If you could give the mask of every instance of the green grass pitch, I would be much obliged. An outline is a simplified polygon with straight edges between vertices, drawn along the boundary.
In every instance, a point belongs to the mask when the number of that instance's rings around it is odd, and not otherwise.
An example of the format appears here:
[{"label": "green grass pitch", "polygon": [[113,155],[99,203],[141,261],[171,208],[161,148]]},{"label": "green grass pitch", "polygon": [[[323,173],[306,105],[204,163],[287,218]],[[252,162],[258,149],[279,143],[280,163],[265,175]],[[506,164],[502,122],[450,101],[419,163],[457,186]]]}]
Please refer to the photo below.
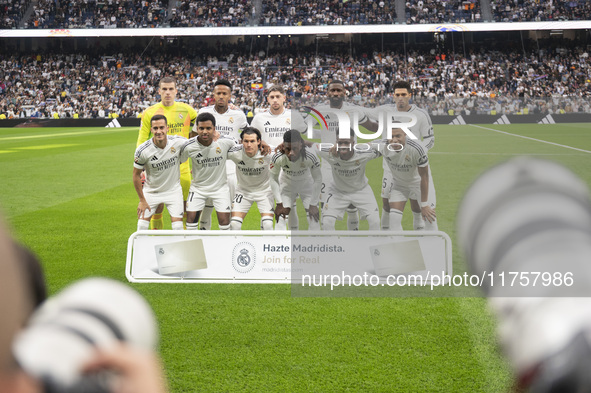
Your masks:
[{"label": "green grass pitch", "polygon": [[[207,284],[181,285],[140,284],[132,286],[143,294],[153,306],[160,324],[161,337],[160,348],[172,392],[215,391],[251,391],[488,392],[506,391],[511,384],[511,373],[496,344],[494,321],[483,298],[291,298],[289,285]],[[33,249],[42,259],[50,290],[53,294],[75,280],[90,276],[104,276],[123,281],[127,240],[135,230],[137,198],[131,180],[133,154],[137,135],[137,128],[56,129],[48,128],[0,128],[1,211],[16,237]],[[491,165],[519,154],[533,155],[561,162],[591,184],[591,130],[588,124],[537,125],[435,126],[436,142],[430,160],[437,191],[439,227],[451,236],[454,245],[453,256],[455,273],[465,271],[465,265],[455,241],[455,219],[457,207],[463,193],[476,176]],[[377,160],[368,165],[368,176],[378,198],[381,179],[381,162]],[[251,212],[244,229],[258,229],[258,214]],[[411,227],[411,217],[405,213],[404,227]],[[516,134],[540,140],[519,138]]]}]

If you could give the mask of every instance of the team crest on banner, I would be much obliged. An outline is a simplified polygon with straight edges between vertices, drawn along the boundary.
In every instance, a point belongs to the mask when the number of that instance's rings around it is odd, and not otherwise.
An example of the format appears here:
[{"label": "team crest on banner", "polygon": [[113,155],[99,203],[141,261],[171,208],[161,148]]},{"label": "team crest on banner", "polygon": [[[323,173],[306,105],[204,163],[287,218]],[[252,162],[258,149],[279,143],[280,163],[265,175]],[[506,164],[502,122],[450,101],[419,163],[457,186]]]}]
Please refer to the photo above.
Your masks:
[{"label": "team crest on banner", "polygon": [[237,272],[243,273],[247,273],[252,270],[255,265],[256,261],[256,254],[255,247],[251,243],[247,242],[241,242],[236,244],[233,250],[232,257],[232,265]]}]

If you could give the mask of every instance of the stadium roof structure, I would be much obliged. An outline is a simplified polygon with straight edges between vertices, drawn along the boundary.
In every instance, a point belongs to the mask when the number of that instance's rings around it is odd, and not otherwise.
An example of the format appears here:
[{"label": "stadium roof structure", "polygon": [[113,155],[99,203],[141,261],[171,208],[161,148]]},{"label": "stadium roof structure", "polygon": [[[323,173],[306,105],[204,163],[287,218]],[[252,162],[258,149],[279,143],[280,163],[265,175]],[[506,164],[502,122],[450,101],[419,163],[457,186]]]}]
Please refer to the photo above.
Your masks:
[{"label": "stadium roof structure", "polygon": [[89,29],[22,29],[0,30],[0,38],[39,37],[99,37],[168,36],[225,36],[232,35],[236,36],[257,35],[301,35],[362,33],[403,33],[436,32],[518,31],[529,30],[570,30],[591,29],[591,21],[552,21],[550,22],[526,22],[512,23],[508,22],[490,23],[436,24],[427,24],[355,25],[305,26],[259,26],[237,27],[223,27],[135,28]]}]

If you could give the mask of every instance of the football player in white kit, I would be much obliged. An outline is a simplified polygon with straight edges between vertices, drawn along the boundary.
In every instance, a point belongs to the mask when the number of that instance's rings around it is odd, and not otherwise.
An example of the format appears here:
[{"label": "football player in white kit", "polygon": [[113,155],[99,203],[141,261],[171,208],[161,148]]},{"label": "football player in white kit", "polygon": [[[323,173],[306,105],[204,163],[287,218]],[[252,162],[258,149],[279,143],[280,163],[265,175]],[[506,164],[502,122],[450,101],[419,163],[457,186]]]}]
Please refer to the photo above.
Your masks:
[{"label": "football player in white kit", "polygon": [[[283,135],[288,131],[292,129],[296,130],[302,133],[306,132],[307,126],[303,118],[297,110],[293,110],[285,108],[286,97],[284,89],[278,85],[274,85],[268,89],[267,94],[268,110],[257,113],[251,122],[251,126],[256,128],[261,132],[262,140],[274,148],[283,143]],[[299,224],[297,213],[295,209],[290,212],[289,220],[290,228],[294,230],[298,230]]]},{"label": "football player in white kit", "polygon": [[[356,116],[358,124],[371,131],[377,131],[377,123],[371,121],[367,114],[366,109],[358,105],[352,104],[345,101],[347,91],[344,82],[337,80],[332,80],[328,85],[326,92],[330,103],[316,106],[313,109],[322,115],[326,121],[327,127],[321,125],[320,134],[320,138],[322,143],[336,144],[340,127],[340,125],[334,110],[340,110],[345,112],[348,116],[352,126]],[[323,165],[322,170],[323,184],[321,190],[321,204],[326,203],[329,189],[332,182],[332,171],[329,165]],[[359,218],[356,206],[352,205],[347,208],[347,228],[350,230],[358,230]]]},{"label": "football player in white kit", "polygon": [[430,223],[436,220],[435,210],[429,204],[429,171],[427,151],[420,142],[410,139],[402,129],[392,129],[392,138],[388,142],[390,146],[395,145],[401,146],[400,149],[381,148],[382,153],[392,175],[393,182],[388,197],[390,210],[389,225],[389,230],[402,230],[402,215],[407,199],[413,199],[420,202],[420,213],[426,222]]},{"label": "football player in white kit", "polygon": [[[319,158],[313,149],[307,149],[298,130],[290,130],[283,135],[282,150],[274,155],[271,162],[271,184],[277,204],[275,211],[277,221],[276,230],[287,230],[286,216],[291,221],[296,209],[296,198],[299,196],[308,215],[308,230],[320,230],[319,213],[318,205],[322,180],[321,166]],[[290,228],[293,228],[290,221]]]},{"label": "football player in white kit", "polygon": [[[158,114],[153,116],[151,120],[151,132],[154,136],[142,144],[136,149],[134,162],[133,177],[134,186],[139,198],[137,230],[148,230],[151,217],[159,204],[165,204],[171,216],[172,229],[183,230],[183,222],[184,206],[182,189],[180,181],[180,164],[186,160],[181,159],[181,151],[188,139],[177,135],[167,135],[168,131],[166,116]],[[142,188],[141,174],[145,170],[146,179]]]},{"label": "football player in white kit", "polygon": [[[241,131],[248,126],[246,115],[239,109],[233,109],[229,107],[232,96],[232,85],[228,80],[220,79],[215,82],[213,92],[214,104],[200,109],[198,113],[210,113],[214,115],[216,120],[215,127],[220,136],[233,138],[239,142]],[[236,182],[236,167],[234,163],[230,161],[226,163],[227,182],[230,200],[234,197]],[[204,229],[211,229],[211,215],[213,208],[210,200],[205,206],[201,215],[199,228]]]},{"label": "football player in white kit", "polygon": [[[414,104],[410,104],[410,100],[412,96],[410,83],[404,81],[399,81],[394,84],[394,97],[395,105],[385,105],[375,108],[371,116],[377,121],[381,116],[385,126],[388,120],[385,116],[392,116],[394,121],[402,121],[406,122],[410,120],[405,114],[413,115],[416,119],[416,124],[410,127],[410,131],[417,137],[427,151],[431,149],[434,145],[434,137],[433,128],[430,116],[426,110],[419,108]],[[381,223],[382,229],[387,230],[389,226],[390,207],[388,196],[393,185],[392,175],[385,159],[383,163],[384,174],[382,184],[382,193],[383,207]],[[422,217],[421,208],[419,202],[411,197],[411,209],[413,213],[413,226],[415,230],[427,229],[428,230],[438,230],[437,221],[425,222]],[[431,171],[429,167],[429,205],[432,209],[436,209],[436,195]]]},{"label": "football player in white kit", "polygon": [[197,136],[189,139],[182,148],[181,159],[192,158],[192,180],[187,201],[187,230],[193,230],[198,229],[199,218],[207,200],[211,200],[216,210],[220,230],[230,229],[231,198],[226,175],[226,164],[228,153],[238,142],[232,138],[221,137],[214,141],[216,119],[212,113],[200,113],[196,120]]},{"label": "football player in white kit", "polygon": [[283,135],[288,131],[292,129],[297,130],[302,133],[306,132],[307,126],[302,116],[297,111],[285,108],[286,97],[284,89],[280,85],[275,85],[267,90],[267,101],[269,105],[268,110],[257,113],[251,122],[251,126],[259,130],[262,136],[262,140],[274,148],[280,145],[283,141]]},{"label": "football player in white kit", "polygon": [[237,172],[237,185],[232,207],[231,230],[241,230],[244,218],[255,201],[261,215],[261,230],[273,230],[273,194],[271,190],[269,178],[269,164],[271,160],[271,155],[264,155],[261,149],[261,133],[257,128],[247,127],[241,133],[241,144],[232,148],[228,154],[228,158],[236,164]]},{"label": "football player in white kit", "polygon": [[370,230],[379,230],[379,209],[373,191],[369,185],[365,172],[367,162],[382,155],[369,145],[367,150],[358,150],[354,148],[355,139],[352,135],[350,139],[338,138],[335,145],[331,144],[315,144],[315,148],[320,148],[319,156],[323,159],[323,165],[329,164],[333,175],[333,181],[328,191],[326,199],[322,212],[322,230],[334,230],[336,221],[342,219],[345,211],[350,205],[356,206],[360,213],[360,218],[368,221]]}]

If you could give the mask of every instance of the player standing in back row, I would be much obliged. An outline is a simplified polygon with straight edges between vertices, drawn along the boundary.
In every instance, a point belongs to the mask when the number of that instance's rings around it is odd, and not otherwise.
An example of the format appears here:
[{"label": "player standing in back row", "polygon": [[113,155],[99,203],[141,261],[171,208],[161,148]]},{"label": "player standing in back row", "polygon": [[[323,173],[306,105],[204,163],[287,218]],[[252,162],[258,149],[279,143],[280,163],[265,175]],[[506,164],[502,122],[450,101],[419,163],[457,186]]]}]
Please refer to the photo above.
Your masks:
[{"label": "player standing in back row", "polygon": [[[306,132],[307,126],[302,116],[295,110],[287,109],[285,106],[286,98],[284,89],[278,85],[274,85],[267,90],[267,101],[270,109],[256,114],[251,122],[251,126],[259,130],[262,136],[262,140],[274,148],[283,143],[283,137],[286,132],[292,129],[296,130],[301,133]],[[289,215],[289,221],[290,229],[295,230],[299,229],[299,221],[296,209],[292,209]],[[280,228],[286,229],[284,226],[285,222],[281,222]]]},{"label": "player standing in back row", "polygon": [[[215,82],[213,91],[214,105],[204,107],[199,110],[199,114],[206,113],[211,113],[215,118],[215,129],[221,136],[230,137],[239,142],[241,131],[249,125],[245,115],[241,110],[229,108],[229,104],[232,98],[232,85],[228,80],[220,79]],[[236,165],[229,160],[226,164],[227,181],[229,192],[229,198],[233,199],[235,193],[236,181]],[[211,215],[213,208],[211,201],[209,199],[202,211],[199,225],[200,229],[211,229]]]}]

